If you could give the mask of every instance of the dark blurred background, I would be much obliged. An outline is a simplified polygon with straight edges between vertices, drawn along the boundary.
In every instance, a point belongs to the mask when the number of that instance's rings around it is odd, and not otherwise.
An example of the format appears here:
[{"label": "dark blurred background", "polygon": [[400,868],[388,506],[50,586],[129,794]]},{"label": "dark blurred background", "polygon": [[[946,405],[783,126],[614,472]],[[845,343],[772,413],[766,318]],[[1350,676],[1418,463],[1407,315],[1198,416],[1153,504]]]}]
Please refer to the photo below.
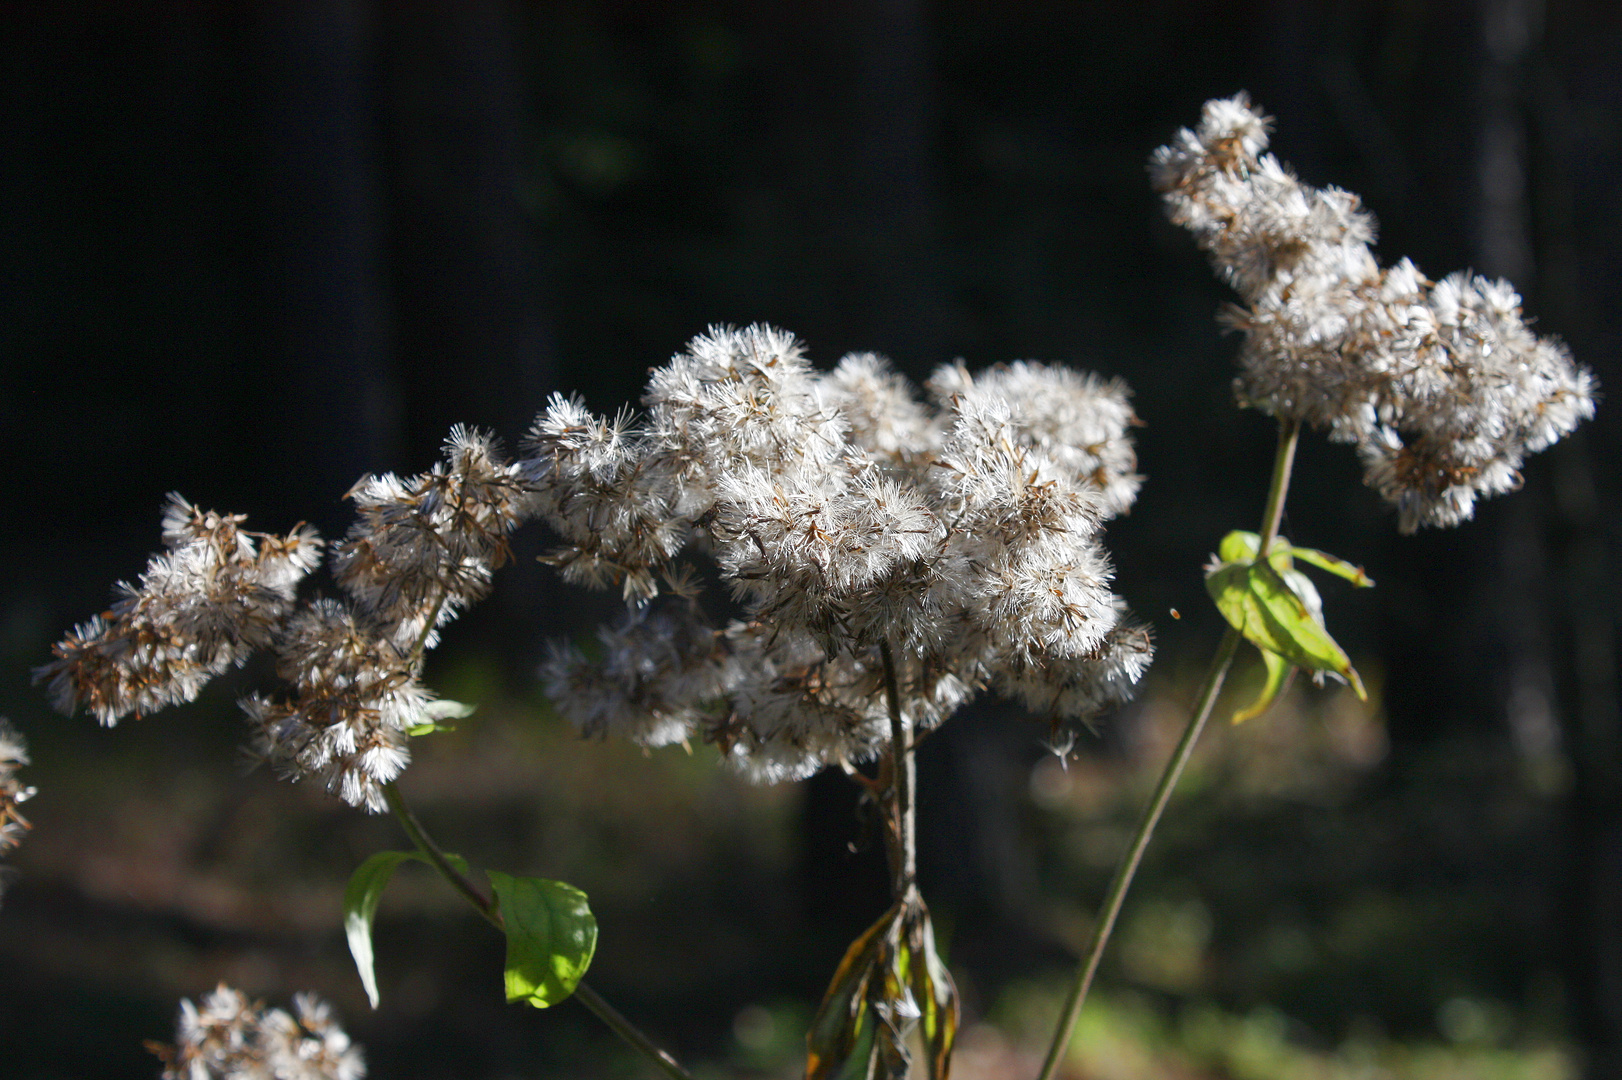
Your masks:
[{"label": "dark blurred background", "polygon": [[[924,879],[969,1007],[962,1075],[1026,1075],[1121,842],[1219,631],[1198,568],[1224,531],[1255,525],[1274,441],[1266,419],[1231,407],[1231,353],[1212,316],[1228,295],[1147,188],[1145,159],[1210,98],[1245,89],[1278,120],[1274,149],[1309,181],[1359,191],[1380,220],[1382,258],[1412,257],[1432,278],[1466,267],[1516,281],[1541,332],[1562,336],[1607,388],[1622,385],[1622,7],[1597,0],[1099,3],[1031,0],[453,3],[110,1],[0,4],[0,453],[8,523],[0,533],[0,707],[30,738],[40,793],[0,919],[0,1077],[155,1076],[141,1040],[170,1038],[176,1002],[226,979],[278,1004],[303,987],[335,1000],[380,1078],[645,1075],[582,1009],[509,1010],[498,1002],[499,943],[427,878],[403,872],[380,917],[383,1009],[372,1014],[348,965],[337,916],[343,878],[370,851],[404,843],[391,824],[236,766],[234,701],[263,671],[226,678],[196,705],[105,732],[49,713],[28,672],[158,546],[158,507],[169,490],[276,531],[310,519],[331,537],[347,526],[342,494],[365,471],[426,469],[452,423],[481,424],[514,442],[550,390],[578,389],[601,411],[637,397],[646,372],[711,323],[773,322],[797,333],[825,366],[849,350],[880,350],[917,378],[943,360],[1050,359],[1126,378],[1135,390],[1145,491],[1131,516],[1109,527],[1121,593],[1156,624],[1161,654],[1144,696],[1061,769],[1026,719],[978,706],[923,748]],[[1459,530],[1401,538],[1344,447],[1305,442],[1286,531],[1366,565],[1379,587],[1359,595],[1326,586],[1330,625],[1378,692],[1368,709],[1336,692],[1295,692],[1271,717],[1212,735],[1152,854],[1071,1067],[1083,1077],[1622,1077],[1622,723],[1617,692],[1618,417],[1606,402],[1594,423],[1528,465],[1526,486]],[[591,893],[604,927],[594,984],[709,1076],[792,1075],[805,1022],[845,943],[883,907],[881,872],[843,777],[754,790],[714,770],[713,755],[581,743],[545,708],[531,674],[548,638],[581,631],[612,606],[549,582],[527,534],[493,598],[448,631],[429,680],[482,712],[424,748],[402,783],[443,841],[485,865],[571,880]]]}]

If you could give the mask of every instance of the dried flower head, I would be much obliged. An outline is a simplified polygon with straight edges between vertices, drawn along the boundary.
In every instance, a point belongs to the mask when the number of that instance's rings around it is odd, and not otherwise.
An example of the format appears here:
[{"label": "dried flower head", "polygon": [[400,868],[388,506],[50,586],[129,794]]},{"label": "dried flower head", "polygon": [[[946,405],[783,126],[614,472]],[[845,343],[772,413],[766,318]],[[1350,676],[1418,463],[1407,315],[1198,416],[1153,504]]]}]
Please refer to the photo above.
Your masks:
[{"label": "dried flower head", "polygon": [[295,994],[293,1014],[252,1002],[240,992],[221,984],[197,1006],[190,999],[182,999],[174,1045],[148,1044],[164,1063],[163,1080],[360,1080],[367,1074],[361,1051],[334,1020],[329,1006],[311,993]]},{"label": "dried flower head", "polygon": [[[25,741],[6,719],[0,717],[0,855],[4,855],[16,847],[31,827],[17,807],[36,793],[34,788],[22,784],[15,775],[18,768],[29,763]],[[5,875],[0,871],[0,896],[4,893]]]},{"label": "dried flower head", "polygon": [[720,637],[692,603],[679,601],[630,608],[619,624],[598,629],[601,657],[589,659],[573,646],[556,646],[541,672],[550,698],[586,735],[625,738],[646,746],[660,746],[683,741],[705,720],[705,705],[723,698],[732,679],[733,662]]},{"label": "dried flower head", "polygon": [[0,855],[16,847],[30,826],[17,810],[17,806],[35,794],[35,789],[22,785],[15,775],[17,768],[30,764],[25,741],[5,718],[0,718]]},{"label": "dried flower head", "polygon": [[269,648],[292,692],[284,696],[251,694],[241,704],[253,729],[252,752],[291,779],[314,779],[352,804],[376,811],[384,808],[383,788],[409,763],[408,731],[439,716],[435,699],[418,681],[425,651],[437,641],[437,629],[489,591],[492,573],[510,557],[507,535],[532,512],[532,493],[519,466],[504,461],[492,437],[457,426],[446,442],[443,461],[418,477],[366,476],[349,492],[360,518],[333,552],[333,573],[348,599],[296,599],[297,585],[319,561],[322,542],[305,526],[282,538],[241,530],[242,517],[200,511],[173,495],[163,521],[166,552],[153,558],[137,586],[119,585],[121,598],[111,611],[78,627],[54,649],[59,659],[37,671],[64,712],[86,703],[104,722],[193,699],[207,681],[261,648]]},{"label": "dried flower head", "polygon": [[[40,674],[65,710],[86,702],[105,721],[193,698],[207,679],[267,647],[288,690],[244,698],[254,753],[292,779],[314,779],[352,804],[381,810],[386,786],[409,764],[409,732],[453,709],[419,684],[423,657],[445,622],[489,590],[493,571],[509,558],[508,534],[529,516],[541,515],[563,541],[547,558],[571,581],[619,588],[630,604],[624,623],[600,634],[600,656],[558,648],[544,671],[558,707],[587,733],[617,734],[651,746],[700,737],[720,745],[728,761],[762,780],[804,776],[829,763],[871,757],[888,739],[887,678],[894,675],[900,714],[916,729],[936,726],[979,689],[995,684],[1037,708],[1054,724],[1081,723],[1130,693],[1150,648],[1123,651],[1123,607],[1108,587],[1112,571],[1098,536],[1102,521],[1128,510],[1138,488],[1125,386],[1028,361],[972,375],[960,364],[936,372],[927,403],[873,354],[847,356],[832,373],[816,372],[793,336],[766,326],[712,329],[651,375],[641,416],[596,417],[577,399],[554,397],[535,422],[518,462],[505,461],[490,436],[454,428],[440,464],[417,477],[366,476],[349,492],[359,517],[331,558],[344,598],[296,599],[296,585],[317,561],[321,542],[306,528],[280,539],[241,531],[241,518],[201,512],[175,497],[164,524],[167,547],[111,612],[74,630]],[[742,610],[742,619],[712,624],[684,553],[713,569]]]},{"label": "dried flower head", "polygon": [[941,369],[929,383],[933,406],[871,353],[848,356],[826,375],[809,367],[797,342],[779,330],[714,328],[650,377],[645,420],[595,418],[577,401],[554,399],[534,427],[524,468],[546,517],[569,544],[553,558],[569,577],[591,584],[619,584],[631,600],[646,603],[673,559],[686,550],[710,561],[745,614],[724,630],[706,621],[691,594],[678,605],[632,610],[623,626],[600,634],[601,658],[560,648],[543,672],[556,705],[586,732],[622,734],[651,746],[700,736],[720,746],[727,761],[757,780],[802,778],[830,763],[869,759],[890,740],[884,654],[889,651],[902,717],[915,729],[933,728],[986,684],[1004,686],[1057,725],[1082,722],[1127,696],[1149,657],[1148,635],[1122,636],[1122,606],[1108,589],[1111,567],[1097,537],[1103,520],[1128,509],[1140,484],[1128,431],[1135,422],[1123,385],[1045,365],[1023,362],[973,376],[961,364]]},{"label": "dried flower head", "polygon": [[389,475],[365,478],[350,491],[360,517],[334,555],[334,575],[350,597],[348,602],[314,599],[285,620],[272,645],[279,673],[294,689],[286,699],[252,695],[241,703],[254,730],[252,750],[290,779],[314,779],[352,804],[377,812],[385,808],[383,788],[409,764],[408,730],[434,719],[435,697],[418,682],[425,651],[437,643],[437,628],[489,591],[493,572],[510,558],[507,535],[531,513],[531,493],[519,466],[505,461],[490,436],[457,426],[444,446],[444,460],[428,472],[405,480]]},{"label": "dried flower head", "polygon": [[492,572],[511,557],[506,537],[528,514],[530,496],[517,466],[503,462],[490,436],[457,426],[445,445],[445,460],[428,472],[403,481],[392,474],[365,477],[348,493],[360,516],[334,554],[334,575],[359,608],[378,624],[389,626],[398,646],[412,651],[421,639],[432,645],[435,628],[451,619],[458,610],[489,593]]},{"label": "dried flower head", "polygon": [[1175,222],[1189,229],[1245,303],[1225,319],[1244,334],[1236,392],[1241,402],[1276,416],[1327,428],[1334,440],[1356,443],[1368,484],[1398,508],[1400,530],[1457,524],[1471,517],[1475,500],[1515,488],[1525,455],[1548,447],[1594,413],[1596,383],[1590,371],[1573,362],[1563,343],[1533,335],[1521,315],[1520,298],[1508,283],[1460,273],[1432,283],[1406,260],[1381,270],[1370,249],[1376,225],[1355,194],[1305,185],[1265,150],[1272,123],[1241,96],[1207,103],[1197,130],[1184,130],[1152,156],[1153,179]]},{"label": "dried flower head", "polygon": [[202,511],[172,493],[164,515],[163,536],[167,551],[151,558],[137,585],[119,583],[114,607],[78,626],[52,650],[59,659],[36,670],[36,680],[46,680],[55,706],[70,714],[83,704],[108,726],[130,713],[142,714],[195,698],[207,681],[244,661],[253,650],[268,643],[292,607],[297,584],[319,561],[322,543],[313,529],[303,525],[284,537],[242,531],[243,516]]}]

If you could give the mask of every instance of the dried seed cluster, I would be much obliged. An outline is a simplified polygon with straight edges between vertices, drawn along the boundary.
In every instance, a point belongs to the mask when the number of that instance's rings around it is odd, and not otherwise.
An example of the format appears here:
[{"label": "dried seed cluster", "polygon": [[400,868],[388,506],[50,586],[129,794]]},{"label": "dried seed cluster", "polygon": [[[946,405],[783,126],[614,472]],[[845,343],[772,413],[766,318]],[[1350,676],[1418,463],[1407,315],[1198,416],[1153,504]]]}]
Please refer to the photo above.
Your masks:
[{"label": "dried seed cluster", "polygon": [[1596,383],[1590,371],[1574,363],[1562,343],[1533,335],[1521,315],[1520,298],[1509,283],[1461,273],[1430,282],[1407,259],[1381,270],[1370,249],[1376,225],[1355,194],[1305,185],[1265,150],[1272,122],[1241,96],[1206,103],[1198,129],[1182,131],[1152,157],[1153,180],[1175,222],[1188,228],[1244,302],[1227,313],[1227,321],[1245,334],[1235,392],[1242,402],[1275,416],[1326,427],[1332,439],[1356,444],[1368,484],[1398,508],[1400,530],[1455,525],[1471,517],[1476,499],[1515,489],[1525,455],[1547,448],[1593,414]]},{"label": "dried seed cluster", "polygon": [[312,528],[301,527],[284,537],[242,530],[243,516],[204,512],[172,493],[163,518],[164,551],[151,559],[137,584],[118,583],[113,608],[78,626],[52,650],[58,658],[35,673],[47,683],[54,704],[68,714],[83,705],[109,727],[130,713],[138,716],[175,704],[193,700],[210,679],[241,663],[256,649],[270,644],[293,607],[296,585],[319,561],[322,543]]},{"label": "dried seed cluster", "polygon": [[252,1002],[239,991],[221,984],[197,1005],[188,999],[182,1000],[174,1046],[152,1046],[164,1063],[163,1080],[360,1080],[367,1074],[361,1051],[334,1020],[329,1006],[311,993],[295,994],[293,1014]]},{"label": "dried seed cluster", "polygon": [[[241,517],[204,512],[173,496],[165,520],[165,547],[109,612],[73,630],[39,674],[64,712],[84,705],[106,723],[195,697],[206,681],[265,647],[290,690],[245,698],[255,753],[292,778],[317,780],[352,804],[381,810],[385,786],[409,764],[409,733],[444,708],[419,681],[424,654],[445,622],[489,590],[493,571],[509,557],[508,533],[531,516],[544,516],[563,542],[545,558],[573,582],[619,588],[628,604],[622,621],[602,631],[600,659],[560,647],[544,672],[560,709],[584,730],[659,745],[700,736],[721,745],[728,761],[761,780],[804,776],[829,763],[870,757],[889,733],[881,649],[893,650],[903,713],[916,728],[934,727],[981,687],[994,684],[1052,721],[1055,735],[1127,696],[1151,657],[1150,641],[1108,589],[1112,569],[1098,539],[1101,522],[1128,509],[1138,489],[1126,387],[1060,368],[1021,362],[973,376],[959,365],[940,369],[925,402],[875,355],[848,356],[832,373],[815,372],[790,334],[759,326],[712,330],[651,375],[642,416],[597,417],[576,400],[556,396],[536,421],[518,461],[506,461],[487,435],[454,429],[440,464],[418,477],[366,476],[350,493],[359,518],[329,559],[342,596],[299,599],[294,590],[319,560],[323,542],[304,526],[283,538],[244,531]],[[694,559],[726,582],[744,617],[712,623],[700,601]]]},{"label": "dried seed cluster", "polygon": [[424,651],[435,643],[438,628],[489,590],[492,572],[508,559],[507,535],[526,515],[530,499],[517,466],[503,460],[490,436],[457,427],[446,443],[444,460],[421,476],[365,476],[349,494],[359,510],[358,520],[332,554],[333,571],[344,597],[297,600],[294,589],[320,559],[323,542],[306,526],[283,538],[243,531],[243,518],[201,511],[173,495],[165,519],[166,552],[154,557],[136,585],[118,585],[119,599],[111,611],[78,627],[53,649],[59,659],[36,671],[65,713],[85,705],[105,723],[194,698],[207,681],[260,648],[269,648],[290,693],[250,696],[241,703],[253,728],[252,751],[291,778],[317,780],[349,802],[377,812],[384,807],[383,787],[409,763],[408,730],[435,717],[435,697],[418,682]]},{"label": "dried seed cluster", "polygon": [[[0,855],[5,855],[16,847],[30,828],[30,824],[18,810],[18,806],[36,793],[33,787],[23,785],[16,775],[16,769],[29,763],[25,740],[6,720],[0,717]],[[6,868],[0,866],[0,896],[4,892]]]},{"label": "dried seed cluster", "polygon": [[515,465],[502,460],[491,437],[459,427],[450,434],[443,461],[427,473],[404,479],[389,474],[364,477],[350,492],[360,517],[333,553],[333,571],[347,599],[317,599],[303,606],[285,622],[274,644],[278,674],[294,687],[290,696],[250,696],[242,704],[254,729],[254,750],[291,778],[316,778],[349,802],[376,811],[384,807],[383,787],[409,763],[408,730],[433,718],[434,696],[419,681],[424,651],[437,643],[437,628],[489,591],[493,571],[508,560],[507,534],[527,515],[528,496]]},{"label": "dried seed cluster", "polygon": [[[1098,540],[1101,523],[1129,508],[1140,484],[1128,431],[1135,421],[1123,385],[1043,364],[1017,363],[972,376],[960,365],[943,366],[928,383],[926,403],[876,355],[849,355],[827,374],[814,370],[789,334],[757,327],[710,330],[650,377],[643,419],[595,417],[577,401],[556,397],[532,429],[525,466],[545,517],[568,543],[550,557],[573,581],[620,587],[631,604],[622,622],[599,632],[600,656],[561,646],[544,669],[552,699],[581,729],[656,745],[699,736],[719,744],[730,762],[757,780],[799,779],[830,763],[871,758],[890,738],[881,652],[891,649],[903,715],[915,729],[932,728],[988,684],[1016,697],[1053,723],[1055,735],[1127,697],[1152,656],[1150,641],[1110,591],[1111,566]],[[677,561],[685,552],[711,559],[745,614],[723,625],[709,621]],[[659,600],[661,578],[678,577],[684,583]]]}]

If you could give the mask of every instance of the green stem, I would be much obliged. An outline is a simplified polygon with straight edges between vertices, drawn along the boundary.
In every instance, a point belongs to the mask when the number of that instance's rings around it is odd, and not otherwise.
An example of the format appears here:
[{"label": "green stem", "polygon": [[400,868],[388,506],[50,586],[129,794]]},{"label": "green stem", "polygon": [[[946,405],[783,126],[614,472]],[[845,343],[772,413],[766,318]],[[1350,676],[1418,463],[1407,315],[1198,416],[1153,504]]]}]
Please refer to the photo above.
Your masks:
[{"label": "green stem", "polygon": [[1040,1080],[1051,1080],[1072,1034],[1131,883],[1157,823],[1210,714],[1241,639],[1238,632],[1230,627],[1222,638],[1196,704],[1194,713],[1163,774],[1131,844],[1111,883],[1098,918],[1089,950],[1074,980],[1061,1013],[1061,1019],[1040,1074]]},{"label": "green stem", "polygon": [[[1192,716],[1167,765],[1103,901],[1087,955],[1076,972],[1038,1080],[1052,1080],[1069,1042],[1133,879],[1156,826],[1209,717],[1241,641],[1241,634],[1230,626],[1222,638],[1195,703]],[[1278,535],[1301,426],[1297,421],[1281,419],[1278,447],[1263,516],[1259,555],[1263,558]]]},{"label": "green stem", "polygon": [[1280,420],[1279,441],[1267,501],[1264,512],[1259,551],[1260,557],[1265,557],[1273,541],[1277,538],[1281,525],[1284,506],[1300,432],[1300,422],[1293,420]]},{"label": "green stem", "polygon": [[[390,782],[384,785],[384,795],[388,806],[416,848],[454,889],[487,921],[498,930],[506,932],[497,901],[488,897],[470,880],[452,865],[443,851],[428,834],[406,802],[397,785]],[[576,986],[572,996],[601,1020],[623,1040],[634,1048],[673,1080],[692,1080],[691,1075],[670,1054],[659,1047],[582,980]]]},{"label": "green stem", "polygon": [[416,848],[434,867],[447,882],[484,918],[497,929],[506,932],[497,901],[486,896],[470,879],[451,864],[445,854],[427,833],[405,800],[396,783],[391,781],[384,785],[384,793],[387,804]]},{"label": "green stem", "polygon": [[623,1040],[632,1046],[673,1080],[692,1080],[691,1075],[667,1052],[655,1044],[593,989],[583,981],[576,985],[573,997],[594,1014]]}]

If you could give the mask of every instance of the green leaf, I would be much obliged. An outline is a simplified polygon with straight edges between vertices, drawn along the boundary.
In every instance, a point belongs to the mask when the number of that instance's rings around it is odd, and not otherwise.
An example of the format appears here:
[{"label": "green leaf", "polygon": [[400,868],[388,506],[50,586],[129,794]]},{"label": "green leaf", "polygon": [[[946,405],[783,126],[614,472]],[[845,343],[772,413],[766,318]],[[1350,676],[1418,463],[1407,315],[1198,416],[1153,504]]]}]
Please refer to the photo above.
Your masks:
[{"label": "green leaf", "polygon": [[873,1065],[878,1049],[877,1040],[879,1023],[864,996],[859,1003],[859,1010],[852,1020],[849,1035],[849,1044],[846,1055],[838,1065],[838,1071],[819,1074],[829,1080],[869,1080],[873,1075]]},{"label": "green leaf", "polygon": [[464,719],[472,715],[477,709],[477,704],[467,704],[447,699],[437,699],[428,703],[422,710],[422,714],[432,721],[439,721],[453,719]]},{"label": "green leaf", "polygon": [[1249,707],[1235,712],[1232,717],[1232,724],[1237,725],[1262,714],[1270,707],[1283,687],[1293,666],[1277,654],[1261,648],[1259,651],[1266,667],[1266,679],[1263,687],[1257,698]]},{"label": "green leaf", "polygon": [[928,1056],[927,1061],[929,1080],[945,1080],[948,1074],[960,1016],[957,992],[950,974],[938,955],[931,921],[927,911],[921,911],[921,923],[916,930],[916,946],[910,953],[910,981],[913,995],[921,1011],[920,1023]]},{"label": "green leaf", "polygon": [[[1298,559],[1349,581],[1358,587],[1371,587],[1375,584],[1361,567],[1317,549],[1293,546],[1276,539],[1268,560],[1281,572],[1289,568],[1291,559]],[[1252,532],[1237,530],[1226,535],[1218,546],[1218,559],[1221,564],[1254,562],[1259,555],[1260,536]]]},{"label": "green leaf", "polygon": [[440,722],[445,720],[464,719],[472,715],[478,706],[445,699],[437,699],[428,703],[421,711],[421,715],[427,718],[425,722],[410,726],[405,730],[410,737],[418,737],[434,733],[456,731],[456,726]]},{"label": "green leaf", "polygon": [[849,947],[812,1022],[807,1039],[806,1080],[870,1080],[910,1075],[914,1036],[921,1034],[929,1078],[945,1080],[959,1022],[957,991],[938,953],[927,909],[915,895],[894,905]]},{"label": "green leaf", "polygon": [[893,906],[850,945],[832,979],[807,1035],[806,1080],[844,1080],[848,1077],[868,1077],[877,1048],[877,1020],[872,1011],[867,994],[876,968],[881,967],[885,951],[895,935],[901,906]]},{"label": "green leaf", "polygon": [[1262,622],[1274,644],[1265,646],[1298,666],[1309,669],[1333,671],[1353,682],[1362,698],[1362,687],[1345,653],[1329,634],[1301,596],[1292,590],[1280,574],[1266,563],[1256,563],[1249,568],[1249,583],[1251,594],[1258,598],[1266,617]]},{"label": "green leaf", "polygon": [[[397,867],[404,861],[413,860],[433,865],[424,855],[416,851],[382,851],[369,856],[354,872],[346,888],[343,903],[345,931],[349,946],[371,1006],[375,1009],[380,1001],[375,975],[372,936],[376,910],[382,894]],[[447,854],[447,861],[464,874],[468,873],[467,863],[461,857]]]},{"label": "green leaf", "polygon": [[1347,679],[1362,699],[1367,699],[1360,680],[1345,654],[1302,599],[1267,561],[1247,565],[1238,563],[1219,567],[1207,575],[1207,588],[1223,617],[1259,649],[1276,654],[1294,665],[1314,671],[1333,671]]},{"label": "green leaf", "polygon": [[1315,549],[1296,547],[1276,541],[1265,560],[1259,558],[1260,535],[1238,530],[1226,535],[1220,543],[1217,563],[1206,570],[1207,589],[1226,621],[1262,652],[1268,673],[1261,694],[1252,705],[1233,714],[1234,724],[1256,716],[1270,706],[1284,684],[1292,665],[1315,671],[1332,671],[1347,679],[1362,700],[1367,694],[1348,657],[1324,628],[1322,602],[1314,583],[1293,565],[1296,559],[1340,576],[1363,588],[1374,585],[1361,568]]},{"label": "green leaf", "polygon": [[508,940],[504,976],[507,1001],[524,1001],[537,1008],[546,1008],[569,997],[589,967],[597,941],[597,924],[583,891],[565,883],[536,878],[517,878],[495,871],[486,871],[497,897]]},{"label": "green leaf", "polygon": [[1274,565],[1287,588],[1301,600],[1313,620],[1322,625],[1324,621],[1322,599],[1312,580],[1303,572],[1292,567],[1280,570]]},{"label": "green leaf", "polygon": [[1218,557],[1222,563],[1252,562],[1259,552],[1260,538],[1259,534],[1240,530],[1236,530],[1226,535],[1219,544]]},{"label": "green leaf", "polygon": [[1288,550],[1293,557],[1350,581],[1357,587],[1372,587],[1375,583],[1366,574],[1363,568],[1318,550],[1292,546]]},{"label": "green leaf", "polygon": [[399,863],[417,856],[416,852],[384,851],[370,856],[354,871],[346,888],[343,902],[344,924],[348,944],[370,1003],[375,1010],[380,998],[375,975],[372,934],[376,910],[383,891]]}]

